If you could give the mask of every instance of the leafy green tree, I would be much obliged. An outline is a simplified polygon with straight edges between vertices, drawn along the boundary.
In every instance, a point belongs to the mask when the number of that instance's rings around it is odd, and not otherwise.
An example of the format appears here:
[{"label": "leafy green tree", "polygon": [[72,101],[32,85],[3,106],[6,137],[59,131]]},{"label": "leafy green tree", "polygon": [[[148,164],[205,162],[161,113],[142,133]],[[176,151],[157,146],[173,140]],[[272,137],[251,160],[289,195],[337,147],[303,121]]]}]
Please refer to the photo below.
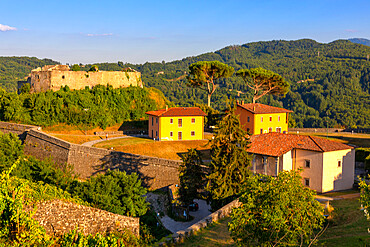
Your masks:
[{"label": "leafy green tree", "polygon": [[360,199],[361,205],[364,211],[365,217],[368,219],[366,220],[370,220],[370,184],[366,183],[366,180],[362,179],[361,179],[359,184],[360,190],[361,188]]},{"label": "leafy green tree", "polygon": [[141,185],[141,181],[136,173],[132,173],[131,175],[127,175],[126,172],[122,172],[117,170],[112,171],[108,170],[105,174],[98,175],[91,178],[85,182],[74,181],[70,188],[70,193],[79,197],[83,200],[98,208],[114,213],[129,216],[140,216],[146,213],[148,205],[143,195],[148,191]]},{"label": "leafy green tree", "polygon": [[80,71],[81,69],[79,65],[78,64],[74,64],[71,69],[73,71]]},{"label": "leafy green tree", "polygon": [[215,80],[222,78],[227,78],[231,76],[234,72],[234,68],[218,61],[202,61],[191,64],[189,67],[189,75],[187,79],[189,83],[192,87],[196,87],[207,92],[208,96],[208,106],[210,106],[211,100],[212,95],[216,89],[216,85]]},{"label": "leafy green tree", "polygon": [[29,83],[26,83],[22,85],[19,91],[21,94],[26,94],[30,93],[31,87]]},{"label": "leafy green tree", "polygon": [[0,132],[0,172],[10,168],[14,163],[15,162],[22,157],[24,153],[23,150],[23,146],[17,135],[16,135],[12,133],[7,134]]},{"label": "leafy green tree", "polygon": [[17,161],[9,170],[3,171],[0,175],[0,246],[48,246],[53,243],[52,239],[47,235],[44,228],[39,225],[37,221],[32,218],[32,211],[27,213],[24,209],[24,201],[27,196],[27,192],[29,189],[26,181],[18,180],[9,176],[12,171],[17,165]]},{"label": "leafy green tree", "polygon": [[228,198],[238,195],[243,192],[248,178],[250,176],[251,172],[249,168],[251,164],[250,157],[246,151],[250,142],[248,133],[241,127],[239,118],[235,113],[235,104],[232,109],[230,104],[227,115],[220,121],[214,139],[211,140],[211,154],[210,173],[207,177],[208,181],[206,189],[211,193],[212,207],[214,208],[228,202]]},{"label": "leafy green tree", "polygon": [[288,92],[289,88],[289,83],[285,81],[283,77],[278,74],[268,70],[261,68],[254,68],[250,69],[243,69],[236,72],[236,75],[240,77],[245,81],[246,85],[254,91],[253,96],[253,104],[257,100],[263,96],[267,94],[284,95]]},{"label": "leafy green tree", "polygon": [[180,186],[178,191],[179,199],[182,202],[186,205],[192,203],[195,198],[199,197],[199,190],[203,187],[205,175],[202,168],[204,165],[201,157],[201,153],[195,149],[189,149],[187,153],[182,157],[182,163],[179,168],[179,174]]},{"label": "leafy green tree", "polygon": [[88,71],[95,72],[99,71],[99,69],[97,65],[92,65]]},{"label": "leafy green tree", "polygon": [[313,237],[316,230],[321,228],[324,221],[323,208],[318,201],[315,200],[315,192],[307,188],[302,185],[302,179],[297,171],[285,171],[280,173],[276,178],[270,176],[258,175],[250,177],[246,188],[246,192],[241,196],[239,200],[242,204],[237,208],[233,209],[229,226],[229,230],[233,239],[237,242],[239,246],[296,246],[313,241]]}]

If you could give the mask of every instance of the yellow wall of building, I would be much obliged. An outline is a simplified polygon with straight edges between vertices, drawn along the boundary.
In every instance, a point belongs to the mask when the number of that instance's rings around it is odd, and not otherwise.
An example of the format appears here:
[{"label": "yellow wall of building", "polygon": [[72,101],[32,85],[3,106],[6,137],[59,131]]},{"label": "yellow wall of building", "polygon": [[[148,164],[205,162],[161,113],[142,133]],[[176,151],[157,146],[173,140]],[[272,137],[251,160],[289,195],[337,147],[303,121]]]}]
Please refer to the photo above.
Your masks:
[{"label": "yellow wall of building", "polygon": [[[199,140],[204,139],[203,124],[203,116],[183,116],[179,117],[160,117],[160,140],[178,140],[178,133],[181,132],[182,134],[182,140]],[[182,127],[179,127],[178,123],[179,119],[182,119]],[[193,130],[194,132],[194,136],[190,135]],[[195,123],[192,123],[192,119],[195,119]],[[174,121],[171,124],[171,118]],[[174,133],[170,136],[170,132]]]},{"label": "yellow wall of building", "polygon": [[[277,132],[277,127],[281,127],[281,133],[285,132],[284,131],[288,132],[287,113],[271,113],[269,114],[254,114],[254,128],[253,133],[256,134],[261,134],[261,129],[263,129],[263,133],[269,133],[269,128],[273,128],[271,132]],[[270,118],[271,116],[271,120],[270,122]],[[263,121],[260,120],[263,119]],[[280,121],[279,119],[280,116]]]}]

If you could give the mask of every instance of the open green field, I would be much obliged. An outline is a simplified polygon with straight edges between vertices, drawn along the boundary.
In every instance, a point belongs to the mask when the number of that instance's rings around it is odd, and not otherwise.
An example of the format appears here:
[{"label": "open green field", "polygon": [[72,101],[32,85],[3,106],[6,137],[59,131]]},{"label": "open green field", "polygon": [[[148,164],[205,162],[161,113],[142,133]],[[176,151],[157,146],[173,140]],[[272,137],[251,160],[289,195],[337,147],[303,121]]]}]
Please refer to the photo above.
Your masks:
[{"label": "open green field", "polygon": [[[358,199],[344,199],[342,200],[336,200],[331,202],[331,204],[334,208],[333,218],[328,221],[329,225],[327,229],[319,239],[315,246],[326,246],[330,247],[345,246],[349,246],[353,247],[360,246],[370,246],[370,235],[367,230],[370,226],[370,222],[367,221],[363,213],[360,209],[360,204]],[[226,218],[201,231],[196,235],[189,238],[183,243],[176,245],[177,246],[186,247],[195,246],[199,247],[214,246],[236,246],[227,230],[227,224],[230,220],[230,218]]]}]

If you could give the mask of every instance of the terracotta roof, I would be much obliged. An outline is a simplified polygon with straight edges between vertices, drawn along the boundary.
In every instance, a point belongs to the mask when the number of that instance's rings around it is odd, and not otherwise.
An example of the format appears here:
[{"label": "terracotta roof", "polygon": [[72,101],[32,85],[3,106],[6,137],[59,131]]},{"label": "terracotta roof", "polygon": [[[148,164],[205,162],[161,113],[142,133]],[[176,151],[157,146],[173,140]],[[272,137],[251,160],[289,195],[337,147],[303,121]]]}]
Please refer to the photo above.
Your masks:
[{"label": "terracotta roof", "polygon": [[293,149],[298,149],[322,152],[336,151],[339,150],[351,149],[354,148],[348,145],[330,140],[317,137],[303,135],[289,134],[285,134],[273,132],[265,134],[255,135],[251,137],[251,145],[247,152],[277,157],[282,155]]},{"label": "terracotta roof", "polygon": [[262,104],[258,103],[250,103],[248,104],[238,104],[238,106],[246,110],[256,114],[279,113],[286,113],[293,112],[293,111],[282,108],[275,107]]},{"label": "terracotta roof", "polygon": [[204,116],[208,115],[206,114],[198,107],[176,107],[172,108],[168,108],[168,110],[164,109],[159,110],[155,111],[150,111],[146,112],[147,115],[151,115],[161,117],[180,116]]}]

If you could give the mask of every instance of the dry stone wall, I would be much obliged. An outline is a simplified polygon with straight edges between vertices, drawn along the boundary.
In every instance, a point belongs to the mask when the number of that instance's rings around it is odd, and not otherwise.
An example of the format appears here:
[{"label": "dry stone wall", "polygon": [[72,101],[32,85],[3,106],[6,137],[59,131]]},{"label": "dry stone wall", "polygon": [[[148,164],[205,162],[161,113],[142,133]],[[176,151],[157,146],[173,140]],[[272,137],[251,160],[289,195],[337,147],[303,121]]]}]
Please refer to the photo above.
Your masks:
[{"label": "dry stone wall", "polygon": [[35,129],[40,128],[36,126],[19,124],[6,122],[0,122],[0,131],[4,133],[13,133],[19,136],[19,138],[23,141],[25,140],[27,132],[28,131],[32,129]]},{"label": "dry stone wall", "polygon": [[139,236],[139,218],[129,217],[111,213],[106,211],[73,203],[60,200],[53,200],[51,201],[47,201],[39,202],[36,207],[37,208],[36,212],[32,217],[39,222],[41,226],[43,226],[48,234],[59,236],[72,230],[76,229],[86,235],[91,234],[119,231],[126,229],[130,230],[134,235]]}]

